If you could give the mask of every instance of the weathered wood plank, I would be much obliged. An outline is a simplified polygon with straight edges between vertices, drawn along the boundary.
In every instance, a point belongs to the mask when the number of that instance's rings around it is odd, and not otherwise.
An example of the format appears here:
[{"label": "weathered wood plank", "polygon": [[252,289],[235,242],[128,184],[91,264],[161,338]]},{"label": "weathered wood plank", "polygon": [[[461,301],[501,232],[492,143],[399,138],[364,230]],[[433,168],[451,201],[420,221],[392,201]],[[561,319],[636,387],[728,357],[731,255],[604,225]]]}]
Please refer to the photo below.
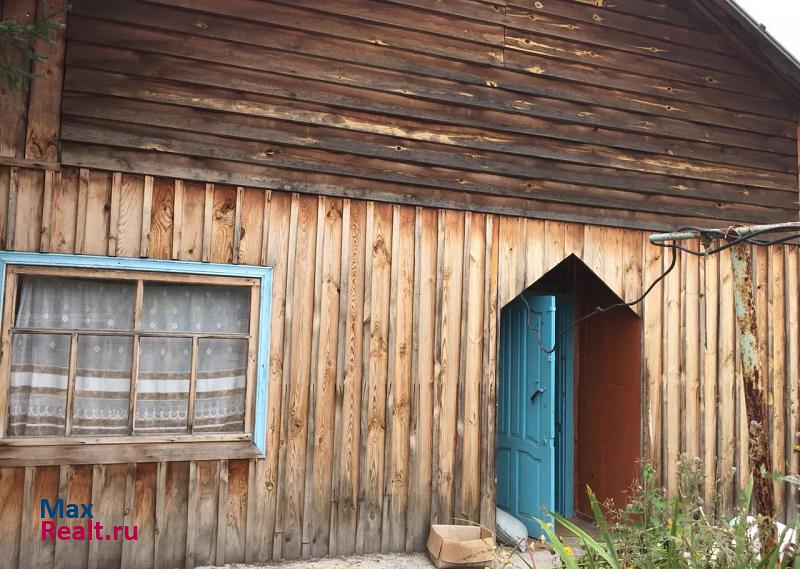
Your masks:
[{"label": "weathered wood plank", "polygon": [[681,345],[682,341],[681,326],[681,300],[680,291],[682,284],[682,260],[685,254],[681,254],[675,267],[665,280],[664,284],[663,329],[663,346],[664,368],[662,394],[664,405],[664,425],[662,435],[664,443],[663,463],[666,467],[666,487],[672,496],[678,491],[679,479],[678,469],[673,466],[678,464],[680,453],[680,428],[684,421],[681,411]]},{"label": "weathered wood plank", "polygon": [[40,248],[40,252],[49,252],[51,248],[52,205],[53,203],[53,187],[58,184],[61,173],[50,170],[44,171],[44,178],[42,200]]},{"label": "weathered wood plank", "polygon": [[[785,256],[786,300],[787,359],[786,376],[792,378],[796,378],[800,372],[800,335],[797,328],[800,323],[800,304],[797,296],[794,292],[800,284],[800,262],[797,247],[789,247]],[[791,444],[798,444],[794,438],[800,429],[800,394],[798,385],[788,382],[786,392],[786,435]],[[786,514],[790,520],[798,514],[798,507],[797,500],[788,499]],[[797,461],[796,452],[793,460]]]},{"label": "weathered wood plank", "polygon": [[142,221],[140,249],[140,255],[144,257],[150,255],[150,246],[152,219],[154,179],[152,176],[144,175],[144,182],[142,208]]},{"label": "weathered wood plank", "polygon": [[717,402],[718,384],[717,380],[718,352],[717,338],[719,315],[719,256],[706,257],[701,264],[701,275],[703,298],[703,325],[701,330],[703,366],[702,371],[702,404],[703,424],[701,441],[703,446],[704,484],[704,497],[707,501],[712,499],[715,491],[717,471]]},{"label": "weathered wood plank", "polygon": [[367,268],[365,276],[369,281],[365,295],[369,294],[369,303],[365,308],[364,375],[363,380],[361,429],[362,433],[360,478],[362,495],[359,507],[358,520],[357,553],[372,553],[380,551],[384,489],[384,451],[386,427],[386,398],[388,377],[390,300],[392,257],[392,209],[389,205],[367,203]]},{"label": "weathered wood plank", "polygon": [[108,240],[108,256],[117,256],[119,234],[119,223],[121,200],[121,195],[122,175],[119,171],[112,174],[111,185],[110,210]]},{"label": "weathered wood plank", "polygon": [[93,513],[104,528],[101,534],[108,541],[102,541],[95,539],[89,542],[88,565],[91,569],[112,566],[120,566],[122,558],[123,539],[117,540],[113,538],[112,527],[116,525],[121,526],[123,522],[126,498],[128,466],[123,463],[113,465],[96,465],[92,467],[91,484],[91,501],[94,505]]},{"label": "weathered wood plank", "polygon": [[307,473],[304,481],[302,513],[302,557],[307,558],[311,556],[312,514],[312,496],[313,490],[312,481],[314,469],[314,450],[316,426],[317,398],[317,381],[318,377],[320,340],[319,334],[321,315],[323,270],[324,222],[326,218],[328,197],[319,197],[316,202],[317,208],[316,221],[317,225],[315,251],[314,284],[312,312],[313,312],[311,347],[310,354],[310,375],[308,399],[309,400],[307,422],[306,452],[305,461]]},{"label": "weathered wood plank", "polygon": [[83,238],[83,247],[82,252],[88,254],[103,255],[107,254],[110,220],[111,174],[101,171],[94,170],[90,172],[86,198],[86,226]]},{"label": "weathered wood plank", "polygon": [[486,224],[485,263],[486,274],[485,283],[484,317],[484,343],[483,366],[484,370],[481,387],[481,473],[481,491],[480,522],[483,527],[495,528],[496,504],[495,452],[496,438],[496,422],[497,362],[498,345],[497,334],[499,314],[498,296],[499,236],[500,225],[496,217],[487,215]]},{"label": "weathered wood plank", "polygon": [[[3,103],[0,107],[0,123],[3,127],[0,137],[0,156],[21,157],[25,156],[25,144],[27,117],[27,101],[30,87],[27,83],[19,87],[13,87],[4,81],[0,87],[0,99]],[[2,20],[12,20],[24,25],[35,21],[37,2],[33,0],[5,0],[2,6]],[[15,52],[7,55],[8,65],[21,65],[23,61],[23,55]]]},{"label": "weathered wood plank", "polygon": [[65,169],[56,177],[52,195],[53,202],[51,207],[50,246],[51,251],[55,253],[75,253],[75,246],[79,177],[79,172],[75,169]]},{"label": "weathered wood plank", "polygon": [[364,347],[365,283],[367,247],[366,203],[347,200],[343,202],[341,280],[339,334],[340,338],[337,377],[336,420],[336,434],[334,446],[334,474],[332,498],[335,508],[331,515],[330,538],[330,555],[353,554],[356,550],[356,533],[359,503],[361,438],[362,390],[363,369],[361,364]]},{"label": "weathered wood plank", "polygon": [[[622,271],[623,269],[622,299],[627,302],[632,302],[639,299],[643,292],[642,268],[643,264],[642,253],[642,249],[643,235],[639,233],[626,231],[623,235]],[[631,307],[641,318],[642,312],[642,304],[638,303]],[[650,283],[644,283],[645,287]]]},{"label": "weathered wood plank", "polygon": [[[647,431],[644,453],[647,458],[652,461],[657,473],[657,480],[661,479],[663,462],[662,453],[662,400],[661,390],[664,365],[662,348],[663,326],[662,320],[663,308],[664,285],[660,282],[643,301],[643,371],[645,396],[647,419],[645,424]],[[665,250],[655,247],[644,239],[642,255],[644,259],[644,283],[647,288],[662,274],[666,266],[664,256]]]},{"label": "weathered wood plank", "polygon": [[9,194],[11,179],[11,167],[0,167],[0,246],[6,249],[7,235],[7,226],[9,219],[9,213],[8,209],[9,203]]},{"label": "weathered wood plank", "polygon": [[227,519],[228,503],[228,484],[229,460],[220,460],[217,500],[216,537],[215,549],[216,559],[215,565],[224,565],[226,556],[227,529],[228,523]]},{"label": "weathered wood plank", "polygon": [[461,473],[462,484],[460,500],[461,508],[456,511],[456,517],[480,523],[481,489],[480,479],[481,469],[481,453],[484,449],[481,439],[481,415],[486,411],[481,404],[481,391],[482,377],[488,372],[484,367],[485,333],[486,271],[485,247],[486,241],[486,219],[485,215],[472,214],[469,226],[470,231],[466,237],[465,263],[464,301],[466,309],[466,322],[462,323],[466,341],[462,344],[463,356],[463,367],[461,371],[463,390],[462,416],[458,418],[463,430],[463,451],[460,464],[455,465]]},{"label": "weathered wood plank", "polygon": [[521,224],[521,220],[510,217],[502,217],[498,220],[500,224],[499,263],[498,275],[499,281],[499,296],[498,301],[501,308],[521,292],[521,283],[517,283],[516,275],[519,267],[525,267],[521,261],[524,257],[524,251],[519,251],[522,247],[522,237],[524,228]]},{"label": "weathered wood plank", "polygon": [[273,558],[273,539],[275,531],[278,496],[278,464],[282,419],[282,391],[285,357],[284,350],[284,321],[287,308],[286,303],[289,239],[290,195],[285,193],[272,193],[269,212],[270,217],[268,226],[269,232],[265,262],[269,266],[274,266],[272,298],[272,309],[270,327],[270,352],[268,384],[266,483],[266,493],[262,506],[266,517],[264,531],[267,542],[265,553],[269,559]]},{"label": "weathered wood plank", "polygon": [[263,459],[251,459],[249,463],[250,469],[248,480],[246,532],[246,550],[245,559],[247,563],[258,562],[264,562],[269,560],[272,543],[272,536],[267,534],[265,530],[269,514],[263,507],[266,496],[270,494],[267,465],[267,461]]},{"label": "weathered wood plank", "polygon": [[[179,240],[173,235],[173,246],[178,245],[176,258],[183,260],[191,260],[198,261],[202,260],[202,249],[204,225],[205,190],[204,184],[192,182],[182,183],[181,213],[182,227]],[[175,208],[177,213],[178,201],[176,192]],[[177,214],[174,222],[177,228],[178,219]]]},{"label": "weathered wood plank", "polygon": [[157,526],[155,546],[156,566],[165,568],[182,567],[185,563],[188,511],[189,462],[163,462],[159,463],[160,479],[163,475],[163,490],[159,481],[156,497],[157,502],[156,509],[161,512],[161,519],[157,519]]},{"label": "weathered wood plank", "polygon": [[324,556],[329,551],[333,462],[336,393],[339,346],[340,281],[342,269],[342,201],[337,199],[324,200],[320,229],[322,236],[322,248],[319,262],[321,283],[316,361],[315,396],[311,403],[315,407],[313,437],[310,431],[309,436],[313,442],[313,470],[308,478],[307,495],[306,523],[310,530],[309,536],[310,543],[309,552],[312,557]]},{"label": "weathered wood plank", "polygon": [[439,459],[434,477],[435,483],[434,490],[438,504],[437,512],[439,523],[453,523],[455,498],[453,483],[456,468],[461,466],[454,463],[454,444],[456,433],[456,412],[458,385],[463,380],[459,354],[461,330],[461,295],[463,267],[464,229],[464,213],[445,211],[443,215],[444,221],[444,235],[439,263],[442,277],[440,293],[442,297],[441,306],[441,332],[438,366],[440,371],[436,386],[434,404],[434,414],[439,411],[439,427],[434,436],[438,438],[438,447]]},{"label": "weathered wood plank", "polygon": [[[680,451],[691,459],[700,458],[701,445],[700,438],[702,430],[701,406],[702,396],[700,389],[700,373],[702,344],[694,340],[700,337],[700,296],[704,291],[700,290],[699,273],[699,258],[692,255],[684,255],[685,260],[682,266],[682,279],[685,284],[685,294],[682,299],[683,339],[684,365],[682,371],[685,403],[684,410],[684,419],[680,428],[683,433]],[[689,247],[698,247],[700,243],[692,242]]]},{"label": "weathered wood plank", "polygon": [[16,567],[19,561],[21,532],[27,527],[23,527],[23,507],[27,507],[23,500],[25,481],[25,468],[2,468],[0,472],[0,540],[6,547],[3,558],[7,568]]},{"label": "weathered wood plank", "polygon": [[173,226],[171,250],[171,259],[179,259],[182,249],[182,237],[184,225],[183,221],[184,197],[184,180],[174,179],[173,196]]},{"label": "weathered wood plank", "polygon": [[[51,42],[38,41],[35,50],[42,59],[34,62],[32,70],[36,77],[30,84],[30,91],[27,103],[27,123],[24,155],[26,159],[59,162],[59,150],[60,114],[64,65],[65,33],[63,27],[54,31]],[[63,0],[47,0],[38,4],[36,18],[40,20],[49,17],[62,24],[66,22],[66,12],[67,2]]]},{"label": "weathered wood plank", "polygon": [[[526,285],[532,284],[563,261],[565,257],[565,225],[560,222],[551,221],[539,222],[538,227],[530,225],[538,223],[530,220],[526,222],[528,234],[528,245],[527,252],[529,257],[543,256],[543,265],[535,278],[531,280],[532,274],[526,280]],[[534,234],[532,241],[531,230]],[[532,251],[539,251],[538,255]]]},{"label": "weathered wood plank", "polygon": [[214,187],[212,216],[211,245],[209,257],[210,262],[225,263],[233,262],[233,239],[236,204],[236,191],[234,187],[218,185]]},{"label": "weathered wood plank", "polygon": [[57,499],[59,491],[59,467],[25,467],[25,488],[23,494],[22,527],[20,536],[19,567],[23,569],[53,566],[55,559],[55,540],[42,539],[42,525],[43,519],[39,516],[41,500],[45,499],[52,503]]},{"label": "weathered wood plank", "polygon": [[717,453],[719,460],[717,478],[723,481],[721,486],[723,493],[722,511],[727,516],[732,510],[737,491],[736,462],[737,434],[735,430],[735,403],[737,386],[736,375],[736,345],[734,319],[734,307],[732,273],[730,255],[726,250],[719,255],[719,330],[717,335],[718,349],[718,440]]},{"label": "weathered wood plank", "polygon": [[401,551],[405,549],[408,512],[410,410],[412,371],[415,253],[415,235],[416,213],[414,208],[396,205],[393,212],[391,244],[391,261],[390,322],[388,344],[389,350],[387,404],[387,427],[384,464],[385,468],[383,516],[381,551]]},{"label": "weathered wood plank", "polygon": [[15,250],[30,251],[40,251],[41,235],[44,175],[43,171],[20,169],[18,172],[16,197],[13,246]]},{"label": "weathered wood plank", "polygon": [[299,308],[313,306],[315,267],[315,249],[317,225],[317,198],[310,196],[299,197],[295,249],[293,260],[293,286],[291,302],[299,310],[292,316],[289,340],[289,366],[291,382],[288,386],[288,399],[285,413],[288,420],[288,429],[286,434],[285,473],[284,515],[282,528],[283,558],[298,559],[302,552],[302,517],[304,484],[307,473],[305,468],[311,364],[310,360],[312,337],[313,311],[304,311]]},{"label": "weathered wood plank", "polygon": [[244,561],[246,553],[246,525],[247,515],[249,462],[245,460],[230,460],[228,464],[227,479],[227,488],[225,504],[225,512],[220,512],[220,517],[226,519],[226,532],[224,540],[224,558],[226,563],[240,563]]},{"label": "weathered wood plank", "polygon": [[[767,290],[767,303],[766,310],[768,342],[764,347],[768,360],[768,382],[770,397],[770,421],[772,437],[772,460],[774,471],[789,473],[792,468],[792,443],[790,434],[786,431],[786,365],[787,339],[785,305],[786,282],[785,275],[785,246],[771,247],[768,252],[768,265],[764,285]],[[775,489],[777,517],[784,519],[788,500],[792,499],[790,486],[776,482]]]},{"label": "weathered wood plank", "polygon": [[415,232],[415,265],[412,354],[413,360],[411,418],[409,448],[409,462],[408,509],[406,527],[406,551],[419,551],[425,548],[431,516],[431,464],[433,417],[433,399],[435,375],[434,348],[434,334],[430,333],[434,326],[437,283],[437,216],[434,210],[417,208]]},{"label": "weathered wood plank", "polygon": [[129,524],[138,526],[137,540],[123,543],[121,568],[136,568],[140,567],[147,569],[158,566],[154,555],[156,538],[157,463],[140,463],[135,466],[133,485],[133,506],[126,519],[130,519]]},{"label": "weathered wood plank", "polygon": [[[146,253],[149,257],[160,259],[170,259],[172,254],[174,223],[174,180],[162,178],[155,178],[152,193],[152,206],[148,233],[149,241]],[[147,193],[147,178],[145,184],[145,193]]]},{"label": "weathered wood plank", "polygon": [[189,490],[196,492],[196,508],[187,510],[189,515],[195,517],[194,538],[194,561],[196,566],[211,565],[216,563],[217,530],[219,516],[223,514],[218,511],[220,484],[220,461],[198,461],[196,488]]},{"label": "weathered wood plank", "polygon": [[[92,466],[62,466],[60,470],[58,496],[68,504],[89,504],[92,500]],[[56,569],[63,569],[72,568],[79,569],[87,566],[89,559],[89,542],[74,540],[64,541],[56,540],[55,563]],[[85,524],[78,518],[64,520],[70,528]]]},{"label": "weathered wood plank", "polygon": [[[281,411],[280,440],[278,459],[277,492],[277,503],[273,549],[273,559],[283,559],[284,527],[284,519],[286,515],[286,455],[289,417],[290,375],[293,363],[291,353],[293,336],[294,298],[295,281],[297,272],[287,273],[286,286],[286,303],[285,303],[283,344],[282,349],[286,362],[282,369],[281,387],[280,391],[281,397],[280,407]],[[295,266],[297,255],[297,232],[299,217],[300,196],[292,193],[288,219],[288,245],[287,266]]]},{"label": "weathered wood plank", "polygon": [[266,191],[259,189],[247,189],[243,189],[239,244],[237,252],[237,262],[245,264],[257,265],[262,264],[262,252],[264,225]]}]

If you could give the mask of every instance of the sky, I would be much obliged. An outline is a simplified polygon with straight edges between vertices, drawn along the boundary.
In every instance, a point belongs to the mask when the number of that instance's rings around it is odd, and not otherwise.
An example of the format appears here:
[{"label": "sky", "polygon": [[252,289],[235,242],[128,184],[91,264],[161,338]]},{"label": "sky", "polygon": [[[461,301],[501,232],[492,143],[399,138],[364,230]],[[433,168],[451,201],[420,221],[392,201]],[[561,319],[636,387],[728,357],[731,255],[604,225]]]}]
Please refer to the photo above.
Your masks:
[{"label": "sky", "polygon": [[757,21],[766,26],[767,31],[800,61],[800,0],[734,0]]}]

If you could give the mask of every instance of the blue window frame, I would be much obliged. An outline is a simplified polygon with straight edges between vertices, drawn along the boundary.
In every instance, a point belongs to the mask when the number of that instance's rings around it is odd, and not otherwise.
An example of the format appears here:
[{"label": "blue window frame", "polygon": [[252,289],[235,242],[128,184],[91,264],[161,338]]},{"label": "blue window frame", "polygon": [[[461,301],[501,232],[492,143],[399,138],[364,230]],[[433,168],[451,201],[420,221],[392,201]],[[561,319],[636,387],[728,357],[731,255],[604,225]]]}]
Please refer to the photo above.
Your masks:
[{"label": "blue window frame", "polygon": [[[27,267],[53,267],[71,269],[130,271],[151,273],[155,281],[159,275],[197,275],[205,277],[231,277],[253,279],[258,282],[258,327],[256,333],[256,358],[254,374],[255,382],[252,399],[252,441],[259,454],[263,455],[266,449],[267,394],[272,279],[272,271],[270,267],[163,260],[56,254],[12,252],[0,252],[0,314],[7,313],[4,306],[8,268],[12,266]],[[135,443],[136,437],[131,435],[130,440]],[[93,276],[87,273],[87,279]]]}]

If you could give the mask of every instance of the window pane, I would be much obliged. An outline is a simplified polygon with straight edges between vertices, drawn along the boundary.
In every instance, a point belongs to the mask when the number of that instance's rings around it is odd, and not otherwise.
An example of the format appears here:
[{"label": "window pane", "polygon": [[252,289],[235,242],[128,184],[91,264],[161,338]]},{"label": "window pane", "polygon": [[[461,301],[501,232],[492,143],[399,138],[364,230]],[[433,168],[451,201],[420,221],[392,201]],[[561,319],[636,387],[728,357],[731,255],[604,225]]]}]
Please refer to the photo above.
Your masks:
[{"label": "window pane", "polygon": [[144,291],[142,321],[142,331],[152,331],[206,333],[248,333],[250,289],[246,287],[231,287],[207,285],[190,285],[166,283],[144,283]]},{"label": "window pane", "polygon": [[243,432],[248,344],[247,340],[209,339],[199,339],[198,344],[197,379],[193,432]]},{"label": "window pane", "polygon": [[59,329],[131,330],[133,325],[133,309],[135,297],[135,283],[84,279],[29,276],[21,276],[20,281],[19,304],[15,324],[19,327],[54,328]]},{"label": "window pane", "polygon": [[134,434],[186,433],[188,428],[188,396],[191,372],[191,346],[192,342],[190,338],[151,338],[145,337],[140,339],[140,354],[139,373],[136,390],[136,410],[134,426]]},{"label": "window pane", "polygon": [[12,356],[9,397],[9,436],[63,436],[65,432],[65,415],[70,346],[70,335],[14,334],[12,342]]},{"label": "window pane", "polygon": [[132,361],[132,338],[115,336],[79,336],[78,342],[76,378],[73,406],[73,417],[71,435],[78,436],[107,435],[128,435],[129,395]]}]

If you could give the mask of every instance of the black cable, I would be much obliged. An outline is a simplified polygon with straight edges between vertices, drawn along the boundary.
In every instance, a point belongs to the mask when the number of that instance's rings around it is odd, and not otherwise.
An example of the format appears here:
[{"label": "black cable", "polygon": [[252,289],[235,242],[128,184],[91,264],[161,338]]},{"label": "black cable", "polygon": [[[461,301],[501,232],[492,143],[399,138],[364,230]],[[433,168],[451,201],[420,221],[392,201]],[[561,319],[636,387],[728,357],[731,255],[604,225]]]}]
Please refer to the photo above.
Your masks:
[{"label": "black cable", "polygon": [[[710,243],[715,240],[725,239],[727,242],[720,246],[702,251],[693,250],[678,244],[673,241],[672,243],[654,243],[654,245],[664,248],[673,248],[697,256],[705,256],[719,253],[734,246],[742,243],[746,243],[758,246],[769,246],[782,243],[800,238],[800,234],[795,233],[779,238],[772,240],[763,240],[755,239],[756,236],[779,231],[783,232],[787,230],[780,228],[767,228],[745,235],[738,235],[733,228],[726,231],[720,230],[708,230],[689,226],[681,228],[677,231],[696,231],[701,234],[697,237],[705,243]],[[731,237],[732,231],[736,235],[735,239]]]},{"label": "black cable", "polygon": [[605,307],[600,307],[576,320],[567,327],[556,337],[552,348],[546,349],[541,343],[541,329],[532,327],[531,320],[532,310],[524,294],[520,295],[527,308],[527,327],[536,333],[537,343],[542,351],[549,354],[554,352],[558,344],[563,336],[585,320],[614,309],[634,306],[644,300],[647,296],[659,283],[665,279],[676,266],[678,250],[695,256],[702,257],[719,253],[736,245],[743,243],[764,247],[783,243],[800,238],[800,233],[795,233],[782,237],[770,240],[754,239],[760,235],[770,233],[788,231],[783,228],[767,228],[745,235],[739,235],[733,226],[727,230],[705,229],[693,226],[687,226],[678,228],[677,232],[694,231],[698,233],[698,239],[707,245],[716,240],[725,240],[725,244],[710,249],[706,248],[702,251],[694,250],[679,244],[675,241],[667,243],[654,243],[655,246],[672,249],[672,257],[669,267],[658,277],[651,284],[638,299],[628,302],[621,302]]},{"label": "black cable", "polygon": [[547,349],[542,346],[540,332],[540,328],[534,328],[531,324],[531,315],[533,311],[525,298],[524,293],[520,295],[527,308],[528,315],[527,322],[527,326],[536,333],[539,348],[544,352],[549,354],[554,352],[561,338],[582,322],[597,315],[619,308],[631,307],[643,301],[647,296],[659,283],[665,279],[676,266],[677,258],[677,249],[680,247],[676,245],[672,250],[672,258],[669,266],[660,276],[655,279],[639,298],[629,302],[621,302],[610,305],[606,307],[597,307],[591,312],[574,321],[567,327],[556,337],[552,348]]}]

